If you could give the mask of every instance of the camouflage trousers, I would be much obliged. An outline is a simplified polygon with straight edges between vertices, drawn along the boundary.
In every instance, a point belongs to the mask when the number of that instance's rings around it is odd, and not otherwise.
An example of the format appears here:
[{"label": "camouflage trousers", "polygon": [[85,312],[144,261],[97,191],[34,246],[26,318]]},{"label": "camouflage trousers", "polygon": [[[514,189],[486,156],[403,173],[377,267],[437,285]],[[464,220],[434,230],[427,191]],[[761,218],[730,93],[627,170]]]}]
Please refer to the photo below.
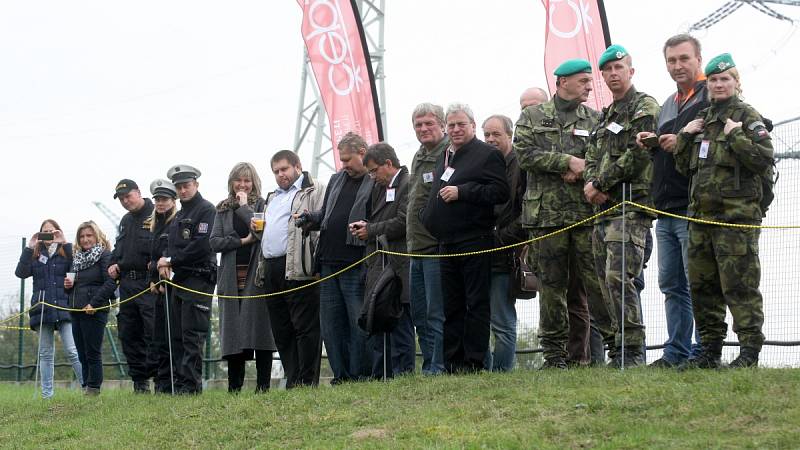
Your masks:
[{"label": "camouflage trousers", "polygon": [[[535,269],[539,280],[540,320],[538,332],[545,359],[560,358],[568,358],[567,345],[569,335],[568,292],[570,276],[577,277],[585,290],[588,302],[589,312],[595,320],[596,325],[604,337],[613,337],[611,330],[611,320],[594,267],[592,244],[592,226],[574,228],[551,237],[533,242],[532,253],[536,255]],[[531,238],[541,237],[559,228],[538,228],[531,231]]]},{"label": "camouflage trousers", "polygon": [[727,325],[725,318],[727,305],[733,318],[733,331],[737,334],[740,345],[760,350],[765,338],[762,332],[762,328],[764,320],[763,299],[759,289],[761,273],[758,252],[759,229],[740,229],[691,223],[689,227],[688,268],[690,286],[696,323],[703,343],[722,342],[727,334]]},{"label": "camouflage trousers", "polygon": [[[625,231],[623,235],[623,218],[616,218],[596,224],[594,228],[593,243],[596,273],[600,283],[604,298],[611,317],[611,326],[614,336],[613,346],[610,345],[609,357],[613,357],[621,346],[641,348],[645,340],[645,330],[638,300],[638,293],[634,283],[635,277],[642,271],[646,239],[652,220],[648,218],[634,219],[625,219]],[[622,262],[623,248],[625,252],[625,267],[623,272]],[[624,298],[624,318],[622,311]]]}]

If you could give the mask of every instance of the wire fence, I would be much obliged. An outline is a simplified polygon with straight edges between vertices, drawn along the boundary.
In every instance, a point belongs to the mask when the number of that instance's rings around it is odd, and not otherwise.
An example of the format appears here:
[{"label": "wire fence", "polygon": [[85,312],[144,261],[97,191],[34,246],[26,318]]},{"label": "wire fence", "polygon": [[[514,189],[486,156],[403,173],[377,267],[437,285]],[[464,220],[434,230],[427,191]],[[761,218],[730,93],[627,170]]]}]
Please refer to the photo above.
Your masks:
[{"label": "wire fence", "polygon": [[[796,300],[800,285],[800,229],[764,229],[760,238],[760,254],[762,270],[761,289],[764,299],[765,324],[763,330],[767,340],[760,357],[760,365],[771,367],[800,367],[800,306]],[[775,198],[763,225],[798,225],[795,206],[800,204],[800,191],[794,188],[794,181],[800,178],[800,117],[777,125],[771,136],[778,161],[777,166],[779,177],[775,187]],[[22,319],[3,323],[0,329],[0,381],[21,381],[32,379],[36,362],[37,334],[30,331],[26,314]],[[658,247],[654,241],[654,249],[645,273],[645,287],[641,297],[648,349],[647,360],[651,362],[661,356],[661,346],[667,339],[664,298],[658,287],[657,273]],[[21,281],[14,276],[14,269],[21,251],[22,239],[18,237],[0,237],[0,319],[8,317],[30,305],[31,280]],[[539,321],[539,302],[536,298],[531,300],[518,300],[516,306],[518,317],[518,368],[532,368],[538,366],[541,360],[536,332]],[[103,350],[106,379],[126,379],[127,369],[117,335],[115,314],[110,314],[108,328]],[[218,327],[218,306],[215,301],[211,330],[206,348],[204,374],[207,379],[226,378],[227,364],[221,363]],[[71,379],[72,372],[57,341],[56,346],[56,379]],[[738,353],[736,336],[730,328],[733,319],[727,314],[729,329],[722,360],[730,360]],[[282,376],[280,363],[273,364],[273,377]],[[330,375],[327,363],[323,358],[322,376]],[[25,295],[20,303],[20,292]]]}]

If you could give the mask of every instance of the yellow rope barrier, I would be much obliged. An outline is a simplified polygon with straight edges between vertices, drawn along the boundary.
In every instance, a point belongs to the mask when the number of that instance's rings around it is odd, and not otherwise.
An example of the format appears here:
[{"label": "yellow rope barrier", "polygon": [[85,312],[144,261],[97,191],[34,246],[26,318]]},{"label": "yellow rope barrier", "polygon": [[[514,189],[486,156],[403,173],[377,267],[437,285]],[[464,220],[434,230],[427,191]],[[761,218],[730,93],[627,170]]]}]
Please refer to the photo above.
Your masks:
[{"label": "yellow rope barrier", "polygon": [[[552,237],[569,230],[589,223],[621,207],[623,203],[619,203],[601,212],[570,225],[547,234],[521,242],[500,247],[477,251],[449,254],[426,254],[422,255],[384,250],[376,250],[357,261],[334,273],[301,286],[282,291],[263,294],[242,296],[214,294],[195,290],[185,287],[168,280],[160,280],[155,286],[165,284],[198,295],[228,300],[233,299],[243,300],[268,298],[302,290],[336,277],[356,267],[377,254],[384,254],[396,256],[424,258],[444,258],[470,256],[506,250]],[[736,228],[757,229],[800,229],[800,225],[775,226],[769,225],[733,224],[689,217],[662,211],[631,201],[625,201],[624,203],[652,213],[702,224]],[[73,312],[82,312],[82,309],[69,308],[40,301],[23,311],[1,320],[0,324],[16,319],[29,312],[39,304],[59,310]],[[94,310],[105,310],[134,300],[150,291],[148,288],[126,299],[97,308]],[[18,330],[27,328],[0,325],[0,329]]]}]

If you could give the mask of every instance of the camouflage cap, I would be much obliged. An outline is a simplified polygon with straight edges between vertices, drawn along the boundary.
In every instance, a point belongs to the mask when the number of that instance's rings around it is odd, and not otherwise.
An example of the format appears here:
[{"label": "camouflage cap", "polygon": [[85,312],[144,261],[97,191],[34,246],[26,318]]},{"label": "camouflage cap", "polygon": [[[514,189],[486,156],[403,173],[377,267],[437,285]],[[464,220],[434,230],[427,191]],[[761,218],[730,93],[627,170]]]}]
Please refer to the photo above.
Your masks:
[{"label": "camouflage cap", "polygon": [[187,165],[176,165],[168,170],[167,176],[172,182],[175,185],[197,179],[201,174],[199,170],[191,166]]},{"label": "camouflage cap", "polygon": [[598,61],[598,67],[602,70],[603,66],[608,62],[620,60],[629,54],[625,48],[620,45],[615,45],[610,46],[603,52]]},{"label": "camouflage cap", "polygon": [[150,185],[150,191],[153,198],[160,197],[168,197],[174,199],[178,198],[177,197],[176,189],[173,183],[167,180],[163,179],[155,179]]},{"label": "camouflage cap", "polygon": [[725,71],[736,66],[735,62],[734,62],[730,53],[723,53],[711,59],[705,68],[704,73],[707,76],[714,74],[720,73]]},{"label": "camouflage cap", "polygon": [[579,73],[592,73],[592,70],[590,62],[584,59],[577,58],[579,59],[571,59],[564,62],[557,67],[554,72],[554,76],[561,77],[568,76]]}]

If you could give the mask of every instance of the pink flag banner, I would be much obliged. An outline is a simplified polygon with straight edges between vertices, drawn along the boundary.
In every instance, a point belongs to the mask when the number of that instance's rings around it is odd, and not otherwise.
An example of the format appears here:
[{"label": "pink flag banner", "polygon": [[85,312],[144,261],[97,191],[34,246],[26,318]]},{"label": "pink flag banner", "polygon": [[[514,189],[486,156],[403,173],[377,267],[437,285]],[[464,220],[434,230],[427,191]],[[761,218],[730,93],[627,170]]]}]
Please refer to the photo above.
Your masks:
[{"label": "pink flag banner", "polygon": [[569,59],[582,58],[590,61],[593,71],[593,90],[586,104],[598,110],[612,103],[612,96],[602,79],[597,65],[599,57],[610,44],[610,39],[603,1],[599,0],[542,0],[546,13],[544,67],[551,96],[556,91],[554,71],[560,64]]},{"label": "pink flag banner", "polygon": [[337,147],[342,135],[352,131],[362,136],[369,145],[381,141],[383,134],[373,72],[363,28],[355,1],[350,0],[297,0],[303,11],[301,31],[328,119],[336,169],[341,169]]}]

